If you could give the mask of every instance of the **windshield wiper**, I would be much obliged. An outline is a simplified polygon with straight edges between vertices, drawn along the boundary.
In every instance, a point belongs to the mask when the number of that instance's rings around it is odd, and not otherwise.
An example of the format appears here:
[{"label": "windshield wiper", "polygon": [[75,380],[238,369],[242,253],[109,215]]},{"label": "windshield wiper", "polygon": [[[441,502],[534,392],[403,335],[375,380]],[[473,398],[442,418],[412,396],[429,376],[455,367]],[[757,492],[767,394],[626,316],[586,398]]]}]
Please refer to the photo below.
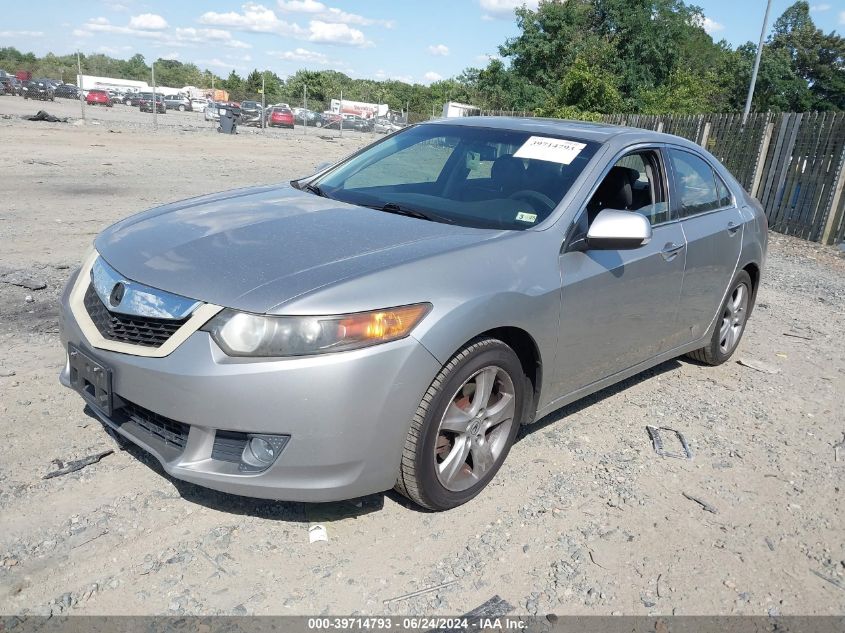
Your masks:
[{"label": "windshield wiper", "polygon": [[362,205],[373,209],[389,213],[426,220],[454,224],[454,220],[434,213],[421,211],[403,206],[392,202],[389,202],[381,206],[377,205]]},{"label": "windshield wiper", "polygon": [[318,185],[312,184],[308,184],[304,185],[301,189],[309,192],[321,197],[329,197]]}]

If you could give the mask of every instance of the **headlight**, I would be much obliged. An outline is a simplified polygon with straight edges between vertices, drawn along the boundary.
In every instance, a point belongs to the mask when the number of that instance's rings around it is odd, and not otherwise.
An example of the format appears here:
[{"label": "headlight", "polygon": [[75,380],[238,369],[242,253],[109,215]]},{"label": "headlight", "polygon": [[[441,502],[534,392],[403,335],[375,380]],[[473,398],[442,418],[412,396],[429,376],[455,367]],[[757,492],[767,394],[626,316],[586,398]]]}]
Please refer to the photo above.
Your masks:
[{"label": "headlight", "polygon": [[430,310],[432,304],[422,303],[353,314],[322,316],[263,316],[228,309],[221,312],[208,322],[202,329],[208,332],[228,356],[271,357],[298,356],[351,350],[391,341],[406,337]]}]

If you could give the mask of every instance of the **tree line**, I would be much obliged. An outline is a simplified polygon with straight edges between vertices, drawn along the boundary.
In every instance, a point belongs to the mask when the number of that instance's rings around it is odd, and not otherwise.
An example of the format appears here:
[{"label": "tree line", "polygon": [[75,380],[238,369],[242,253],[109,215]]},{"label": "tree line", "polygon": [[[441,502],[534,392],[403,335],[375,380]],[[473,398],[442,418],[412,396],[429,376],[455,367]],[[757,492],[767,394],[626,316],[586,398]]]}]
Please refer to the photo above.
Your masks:
[{"label": "tree line", "polygon": [[[173,87],[191,86],[225,88],[234,100],[259,99],[263,79],[266,101],[303,104],[307,87],[308,106],[319,111],[342,92],[345,99],[389,104],[393,110],[408,110],[420,117],[436,112],[449,100],[474,104],[484,110],[523,112],[567,118],[594,118],[606,113],[683,114],[742,111],[757,46],[752,42],[733,48],[724,40],[716,42],[705,30],[703,10],[679,0],[542,0],[535,11],[524,6],[514,11],[519,33],[499,46],[499,55],[482,68],[467,68],[458,76],[424,85],[392,80],[353,79],[336,70],[300,70],[287,78],[255,69],[243,78],[233,70],[224,78],[190,63],[164,59],[155,60],[156,84]],[[825,33],[814,24],[808,1],[797,1],[776,20],[765,43],[753,105],[755,111],[845,110],[845,39],[835,32]],[[10,72],[20,69],[33,71],[34,76],[76,80],[77,55],[39,57],[9,47],[0,49],[0,67]],[[103,54],[81,55],[82,73],[150,82],[151,68],[140,53],[122,61]]]}]

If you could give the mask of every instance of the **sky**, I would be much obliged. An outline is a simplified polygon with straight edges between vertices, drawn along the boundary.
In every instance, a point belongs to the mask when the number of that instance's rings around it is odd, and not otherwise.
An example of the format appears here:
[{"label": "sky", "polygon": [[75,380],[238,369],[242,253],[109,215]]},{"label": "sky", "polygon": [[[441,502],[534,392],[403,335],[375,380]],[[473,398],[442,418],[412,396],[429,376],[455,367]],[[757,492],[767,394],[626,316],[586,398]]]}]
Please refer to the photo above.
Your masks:
[{"label": "sky", "polygon": [[[256,0],[41,0],[36,12],[28,2],[4,2],[0,27],[0,46],[13,46],[25,52],[67,54],[77,50],[127,58],[139,51],[148,60],[167,58],[194,63],[225,77],[232,69],[243,75],[254,69],[274,71],[283,78],[302,68],[339,70],[355,78],[392,79],[425,84],[459,74],[464,68],[484,66],[504,40],[517,34],[512,8],[524,0]],[[706,14],[704,26],[716,40],[725,39],[735,46],[759,38],[766,0],[694,0]],[[845,0],[813,0],[812,17],[823,31],[845,32]],[[774,0],[769,25],[791,4],[793,0]],[[535,7],[538,0],[528,0],[528,6]]]}]

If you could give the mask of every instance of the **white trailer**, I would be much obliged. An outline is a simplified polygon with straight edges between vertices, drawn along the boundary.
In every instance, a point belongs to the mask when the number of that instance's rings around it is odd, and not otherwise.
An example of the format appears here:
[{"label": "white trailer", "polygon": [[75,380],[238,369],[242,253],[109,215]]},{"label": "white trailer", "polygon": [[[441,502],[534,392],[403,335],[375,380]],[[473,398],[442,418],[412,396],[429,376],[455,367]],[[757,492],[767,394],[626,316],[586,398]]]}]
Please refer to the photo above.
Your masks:
[{"label": "white trailer", "polygon": [[445,118],[453,118],[471,116],[476,116],[480,115],[480,109],[476,106],[454,102],[447,102],[443,107],[443,111],[442,116]]}]

